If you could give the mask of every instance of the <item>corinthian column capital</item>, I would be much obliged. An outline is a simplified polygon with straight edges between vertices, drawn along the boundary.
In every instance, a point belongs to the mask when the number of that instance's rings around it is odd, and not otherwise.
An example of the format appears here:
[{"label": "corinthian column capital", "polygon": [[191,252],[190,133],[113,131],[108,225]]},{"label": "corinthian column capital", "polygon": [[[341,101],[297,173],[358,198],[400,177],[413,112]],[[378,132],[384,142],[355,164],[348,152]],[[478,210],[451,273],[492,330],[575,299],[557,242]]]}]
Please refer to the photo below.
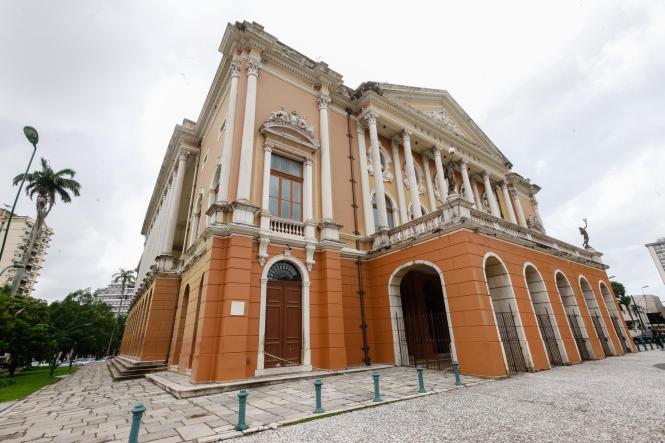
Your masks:
[{"label": "corinthian column capital", "polygon": [[262,67],[261,61],[255,58],[251,57],[250,57],[247,62],[247,75],[249,76],[251,75],[258,76],[259,72],[259,71]]},{"label": "corinthian column capital", "polygon": [[373,126],[377,125],[376,124],[378,115],[373,111],[369,111],[366,115],[365,118],[367,121],[368,125]]},{"label": "corinthian column capital", "polygon": [[440,158],[441,154],[441,147],[437,145],[436,145],[431,148],[433,158]]},{"label": "corinthian column capital", "polygon": [[403,142],[406,144],[406,143],[410,143],[412,132],[408,130],[403,130],[401,133]]},{"label": "corinthian column capital", "polygon": [[331,98],[326,94],[321,93],[318,98],[319,109],[322,110],[326,109],[327,110],[331,102]]},{"label": "corinthian column capital", "polygon": [[231,64],[230,69],[231,77],[234,78],[238,78],[240,74],[241,68],[240,64],[237,60],[233,60]]}]

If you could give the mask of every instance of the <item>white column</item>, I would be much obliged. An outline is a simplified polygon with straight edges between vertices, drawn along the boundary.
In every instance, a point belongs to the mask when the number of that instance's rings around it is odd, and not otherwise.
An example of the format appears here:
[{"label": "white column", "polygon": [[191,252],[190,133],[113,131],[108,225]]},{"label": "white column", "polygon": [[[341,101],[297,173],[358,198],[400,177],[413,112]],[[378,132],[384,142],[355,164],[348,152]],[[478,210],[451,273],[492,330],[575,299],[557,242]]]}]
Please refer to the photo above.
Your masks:
[{"label": "white column", "polygon": [[313,162],[311,157],[307,156],[304,163],[303,182],[303,207],[304,221],[312,223],[313,221],[313,183],[312,176]]},{"label": "white column", "polygon": [[168,215],[170,212],[170,208],[172,200],[172,194],[173,184],[175,180],[175,174],[171,173],[168,182],[164,200],[160,212],[162,219],[159,232],[159,240],[156,246],[156,256],[162,255],[166,250],[166,237],[168,221]]},{"label": "white column", "polygon": [[384,188],[382,167],[380,157],[379,144],[376,123],[377,114],[370,112],[366,117],[368,122],[370,137],[370,146],[372,158],[372,162],[374,173],[373,175],[375,184],[375,202],[377,209],[379,219],[378,222],[379,229],[388,229],[387,215],[387,211],[385,203],[385,193]]},{"label": "white column", "polygon": [[446,185],[443,166],[441,156],[441,148],[438,146],[434,146],[433,151],[434,158],[435,162],[435,166],[437,174],[437,186],[438,184],[441,200],[443,202],[445,202],[447,195],[448,190]]},{"label": "white column", "polygon": [[423,152],[421,155],[424,171],[427,189],[430,207],[430,211],[436,210],[436,202],[430,168],[429,165],[429,158],[427,152]]},{"label": "white column", "polygon": [[405,197],[404,186],[402,174],[402,167],[399,152],[399,140],[395,138],[392,141],[392,150],[393,160],[395,167],[395,177],[397,189],[399,209],[400,219],[400,224],[409,222]]},{"label": "white column", "polygon": [[247,85],[241,149],[239,174],[237,190],[237,200],[247,202],[249,201],[251,193],[252,170],[254,143],[257,79],[261,64],[257,58],[250,57],[247,63]]},{"label": "white column", "polygon": [[365,135],[365,130],[360,121],[357,121],[357,130],[360,168],[360,177],[362,196],[362,201],[366,235],[371,236],[375,231],[373,216],[372,204],[369,183],[368,165],[366,152]]},{"label": "white column", "polygon": [[231,166],[231,159],[234,137],[235,122],[240,66],[235,59],[231,64],[230,70],[231,76],[231,82],[230,86],[226,120],[221,159],[220,180],[217,201],[220,204],[228,204],[230,172]]},{"label": "white column", "polygon": [[513,189],[511,193],[516,210],[516,213],[519,224],[524,227],[527,227],[526,219],[525,216],[518,192],[517,191]]},{"label": "white column", "polygon": [[404,148],[405,158],[407,177],[409,184],[410,197],[411,197],[412,214],[414,219],[418,218],[422,216],[417,180],[415,172],[413,156],[412,155],[410,141],[410,132],[406,130],[402,131],[402,136]]},{"label": "white column", "polygon": [[468,165],[466,160],[461,160],[460,165],[461,172],[464,189],[464,198],[475,206],[475,203],[468,172]]},{"label": "white column", "polygon": [[320,149],[321,155],[321,180],[322,220],[333,220],[332,189],[331,180],[329,136],[328,119],[328,106],[331,101],[329,96],[322,93],[319,97],[320,125],[320,129],[321,145]]},{"label": "white column", "polygon": [[184,179],[186,163],[186,154],[180,154],[178,166],[175,177],[169,210],[167,214],[167,220],[166,239],[162,252],[166,254],[171,254],[173,246],[175,232]]},{"label": "white column", "polygon": [[515,212],[512,205],[509,190],[505,181],[501,183],[501,188],[505,204],[507,208],[508,215],[509,221],[516,224],[517,222]]},{"label": "white column", "polygon": [[270,182],[271,160],[272,145],[265,142],[264,149],[263,177],[262,186],[261,217],[261,229],[266,230],[270,230],[270,215],[277,217],[279,217],[279,214],[270,214],[269,207],[269,190]]},{"label": "white column", "polygon": [[490,206],[491,214],[496,217],[500,217],[500,211],[496,199],[494,192],[491,185],[488,171],[484,171],[482,177],[483,175],[483,181],[485,190]]}]

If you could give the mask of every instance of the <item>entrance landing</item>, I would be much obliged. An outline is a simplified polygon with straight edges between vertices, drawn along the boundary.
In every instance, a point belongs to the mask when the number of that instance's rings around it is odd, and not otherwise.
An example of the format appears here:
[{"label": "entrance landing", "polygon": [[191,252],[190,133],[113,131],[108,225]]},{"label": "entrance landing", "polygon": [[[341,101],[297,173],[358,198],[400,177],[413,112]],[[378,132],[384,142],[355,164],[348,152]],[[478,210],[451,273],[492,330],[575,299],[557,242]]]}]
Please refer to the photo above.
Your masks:
[{"label": "entrance landing", "polygon": [[354,367],[343,370],[318,370],[275,375],[269,375],[254,377],[247,379],[224,382],[202,383],[191,383],[188,376],[175,372],[167,371],[145,375],[146,379],[180,399],[208,395],[230,391],[236,391],[244,388],[249,389],[255,387],[281,383],[285,382],[328,377],[337,375],[350,374],[385,369],[393,367],[392,365],[376,364],[377,365]]}]

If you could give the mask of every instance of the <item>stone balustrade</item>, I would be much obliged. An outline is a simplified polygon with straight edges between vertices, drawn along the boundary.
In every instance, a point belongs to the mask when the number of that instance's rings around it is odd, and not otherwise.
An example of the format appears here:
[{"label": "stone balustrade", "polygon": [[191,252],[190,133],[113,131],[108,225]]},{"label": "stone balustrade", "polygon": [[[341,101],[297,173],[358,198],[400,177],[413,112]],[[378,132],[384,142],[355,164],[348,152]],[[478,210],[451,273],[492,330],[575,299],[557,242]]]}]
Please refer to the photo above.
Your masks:
[{"label": "stone balustrade", "polygon": [[298,238],[304,238],[304,223],[286,219],[271,217],[270,222],[270,230],[275,233],[282,235]]},{"label": "stone balustrade", "polygon": [[604,267],[601,260],[602,254],[592,249],[583,249],[553,238],[539,232],[519,225],[479,210],[474,209],[469,201],[460,196],[453,195],[437,210],[404,224],[391,229],[387,234],[387,241],[375,242],[374,251],[382,249],[397,247],[401,244],[419,239],[423,239],[430,235],[443,231],[450,231],[463,227],[482,233],[493,235],[500,238],[579,262],[588,263]]}]

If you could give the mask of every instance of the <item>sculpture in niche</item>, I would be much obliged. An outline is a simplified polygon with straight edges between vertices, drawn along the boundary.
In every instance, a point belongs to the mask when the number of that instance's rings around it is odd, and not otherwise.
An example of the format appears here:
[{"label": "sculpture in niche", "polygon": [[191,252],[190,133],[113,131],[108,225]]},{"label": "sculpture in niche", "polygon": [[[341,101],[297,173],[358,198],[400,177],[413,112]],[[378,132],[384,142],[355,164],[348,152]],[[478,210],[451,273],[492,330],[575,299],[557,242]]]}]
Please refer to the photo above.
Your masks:
[{"label": "sculpture in niche", "polygon": [[483,192],[482,199],[483,210],[487,213],[491,213],[491,208],[489,202],[488,196],[486,192]]},{"label": "sculpture in niche", "polygon": [[588,225],[587,219],[583,218],[584,223],[584,227],[579,227],[580,234],[582,235],[583,239],[583,247],[586,249],[592,249],[590,245],[589,244],[589,236],[587,231]]},{"label": "sculpture in niche", "polygon": [[[391,165],[392,161],[390,157],[383,149],[383,147],[380,147],[380,156],[382,168],[383,180],[385,182],[392,182],[394,176],[391,169]],[[367,168],[370,175],[374,176],[374,168],[372,162],[368,162],[368,166]],[[367,150],[367,154],[368,158],[371,158],[371,148]]]},{"label": "sculpture in niche", "polygon": [[455,179],[454,168],[452,162],[449,162],[446,167],[446,178],[448,182],[448,190],[449,194],[456,194],[457,192],[457,184]]},{"label": "sculpture in niche", "polygon": [[[421,178],[422,174],[421,173],[420,166],[414,163],[414,171],[416,176],[416,180],[419,194],[425,194],[426,190],[425,186]],[[408,178],[406,167],[406,161],[402,167],[402,172],[403,182],[406,187],[406,189],[410,189],[410,184]]]}]

